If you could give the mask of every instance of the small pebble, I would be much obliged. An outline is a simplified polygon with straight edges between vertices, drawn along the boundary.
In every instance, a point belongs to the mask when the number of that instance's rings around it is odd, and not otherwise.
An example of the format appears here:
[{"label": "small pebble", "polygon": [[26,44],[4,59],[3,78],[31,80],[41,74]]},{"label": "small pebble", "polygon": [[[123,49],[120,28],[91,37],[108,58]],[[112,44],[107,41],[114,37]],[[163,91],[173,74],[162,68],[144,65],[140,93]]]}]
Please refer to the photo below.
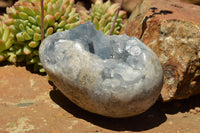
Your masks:
[{"label": "small pebble", "polygon": [[195,111],[198,112],[200,112],[200,107],[195,107]]},{"label": "small pebble", "polygon": [[173,122],[171,121],[169,121],[169,125],[173,125]]},{"label": "small pebble", "polygon": [[193,86],[196,85],[197,82],[195,81],[193,81],[189,84]]},{"label": "small pebble", "polygon": [[190,109],[189,112],[193,114],[196,114],[198,112],[196,110],[192,109]]},{"label": "small pebble", "polygon": [[187,115],[184,115],[183,118],[187,118]]}]

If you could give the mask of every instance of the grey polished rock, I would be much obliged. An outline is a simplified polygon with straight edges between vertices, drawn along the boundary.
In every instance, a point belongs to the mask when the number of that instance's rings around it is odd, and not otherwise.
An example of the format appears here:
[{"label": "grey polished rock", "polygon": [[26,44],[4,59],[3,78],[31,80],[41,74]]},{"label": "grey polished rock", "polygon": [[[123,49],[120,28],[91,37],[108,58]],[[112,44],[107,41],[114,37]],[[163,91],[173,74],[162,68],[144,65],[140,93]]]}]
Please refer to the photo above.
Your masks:
[{"label": "grey polished rock", "polygon": [[78,26],[75,29],[56,33],[46,38],[42,43],[39,50],[40,59],[43,66],[52,81],[61,92],[74,103],[86,110],[98,114],[116,118],[127,117],[137,115],[149,109],[155,102],[160,94],[163,83],[163,73],[161,65],[155,53],[147,46],[138,39],[134,37],[129,37],[125,35],[119,35],[105,36],[101,31],[97,31],[93,23],[87,22]]}]

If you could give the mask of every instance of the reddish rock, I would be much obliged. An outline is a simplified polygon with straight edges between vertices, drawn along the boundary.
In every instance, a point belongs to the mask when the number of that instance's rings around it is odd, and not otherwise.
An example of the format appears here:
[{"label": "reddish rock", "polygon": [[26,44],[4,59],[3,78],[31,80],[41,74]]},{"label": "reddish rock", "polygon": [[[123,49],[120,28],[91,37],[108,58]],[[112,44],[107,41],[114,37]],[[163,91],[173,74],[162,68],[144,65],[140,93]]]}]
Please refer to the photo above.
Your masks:
[{"label": "reddish rock", "polygon": [[158,56],[163,67],[164,73],[164,84],[163,88],[161,92],[161,96],[163,101],[168,101],[174,99],[184,99],[194,95],[200,94],[200,59],[200,16],[199,14],[200,10],[200,6],[184,3],[177,0],[150,0],[143,0],[136,6],[131,15],[127,23],[122,30],[121,34],[125,33],[131,36],[135,36],[139,38],[146,44],[153,49]]},{"label": "reddish rock", "polygon": [[[17,67],[13,65],[11,66],[0,66],[0,133],[35,133],[39,132],[50,133],[57,133],[69,132],[78,133],[83,132],[92,132],[100,128],[90,123],[76,117],[73,115],[81,113],[80,108],[76,107],[57,90],[53,90],[53,86],[50,85],[46,76],[37,75],[27,71],[25,67]],[[67,111],[64,109],[68,108]]]},{"label": "reddish rock", "polygon": [[200,0],[181,0],[181,1],[193,4],[200,5]]},{"label": "reddish rock", "polygon": [[[123,3],[122,7],[124,11],[125,10],[129,12],[131,12],[134,8],[141,0],[124,0]],[[119,3],[122,1],[120,0],[110,0],[114,3]]]},{"label": "reddish rock", "polygon": [[9,6],[12,6],[13,2],[13,0],[0,0],[0,8],[5,8]]},{"label": "reddish rock", "polygon": [[[191,107],[198,111],[200,98],[197,97],[184,103],[181,102],[179,106],[175,107],[173,103],[166,103],[160,104],[159,102],[148,111],[138,116],[124,119],[112,119],[96,115],[85,111],[76,106],[57,90],[53,90],[53,86],[48,83],[47,77],[36,74],[34,74],[26,70],[26,67],[17,67],[13,65],[9,66],[0,66],[0,133],[71,133],[114,133],[118,132],[123,133],[133,133],[137,132],[142,133],[154,133],[166,131],[170,133],[178,132],[183,133],[181,132],[200,133],[200,113],[192,114],[194,113],[188,113]],[[182,107],[186,108],[184,112]],[[182,111],[185,113],[177,113]],[[174,123],[171,125],[168,123]],[[173,115],[170,113],[173,112]]]}]

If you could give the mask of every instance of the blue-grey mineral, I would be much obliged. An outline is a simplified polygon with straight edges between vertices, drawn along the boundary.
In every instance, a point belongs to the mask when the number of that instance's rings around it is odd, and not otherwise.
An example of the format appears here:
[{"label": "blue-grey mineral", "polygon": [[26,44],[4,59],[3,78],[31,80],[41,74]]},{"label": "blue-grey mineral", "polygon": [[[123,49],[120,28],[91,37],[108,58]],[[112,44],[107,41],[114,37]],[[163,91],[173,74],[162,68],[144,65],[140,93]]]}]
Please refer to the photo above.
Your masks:
[{"label": "blue-grey mineral", "polygon": [[156,101],[160,93],[163,82],[163,73],[162,68],[157,56],[151,49],[138,39],[135,37],[129,37],[126,35],[103,35],[102,31],[97,31],[93,23],[87,22],[78,26],[75,29],[56,33],[46,38],[42,43],[39,50],[40,59],[43,66],[50,78],[59,90],[69,99],[74,103],[84,109],[91,112],[105,116],[117,118],[137,115],[149,109]]}]

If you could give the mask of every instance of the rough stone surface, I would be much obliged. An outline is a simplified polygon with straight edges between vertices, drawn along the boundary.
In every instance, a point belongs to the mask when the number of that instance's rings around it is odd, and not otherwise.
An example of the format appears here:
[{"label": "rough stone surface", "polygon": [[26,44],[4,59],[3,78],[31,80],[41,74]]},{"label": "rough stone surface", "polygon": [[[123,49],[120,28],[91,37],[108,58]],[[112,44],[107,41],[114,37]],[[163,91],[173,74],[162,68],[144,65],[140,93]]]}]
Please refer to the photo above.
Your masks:
[{"label": "rough stone surface", "polygon": [[13,0],[1,0],[0,3],[0,8],[5,8],[9,6],[12,6],[13,2]]},{"label": "rough stone surface", "polygon": [[44,76],[32,73],[26,70],[26,67],[16,67],[14,64],[9,66],[0,66],[0,133],[119,133],[154,133],[166,131],[169,133],[181,132],[200,133],[200,112],[195,114],[189,112],[190,109],[198,110],[200,106],[200,97],[196,97],[190,100],[178,103],[157,103],[146,112],[138,116],[122,119],[113,119],[104,117],[90,113],[81,109],[71,102],[61,93],[57,90],[52,89],[55,88],[48,83],[48,79]]},{"label": "rough stone surface", "polygon": [[[122,9],[127,11],[129,13],[130,11],[131,13],[134,8],[141,0],[124,0],[123,2]],[[119,3],[122,1],[120,0],[110,0],[114,3]]]},{"label": "rough stone surface", "polygon": [[200,5],[200,0],[182,0],[180,1],[185,2],[193,4]]},{"label": "rough stone surface", "polygon": [[82,108],[91,112],[110,117],[127,117],[139,114],[145,111],[154,104],[160,93],[161,87],[162,89],[163,74],[162,68],[158,59],[151,49],[144,44],[138,39],[134,37],[122,36],[104,36],[102,32],[96,30],[94,24],[87,22],[87,23],[76,27],[75,29],[54,34],[45,39],[41,45],[39,52],[41,61],[48,75],[58,88],[62,92],[73,102]]},{"label": "rough stone surface", "polygon": [[121,34],[127,33],[130,36],[136,36],[140,38],[146,44],[153,49],[153,50],[158,56],[163,67],[164,73],[164,84],[163,88],[161,92],[161,96],[163,101],[168,101],[174,99],[183,99],[191,97],[189,96],[200,94],[200,59],[200,15],[198,15],[200,11],[200,6],[184,3],[177,0],[159,0],[161,1],[153,0],[145,0],[138,4],[135,8],[127,23],[122,30]]}]

